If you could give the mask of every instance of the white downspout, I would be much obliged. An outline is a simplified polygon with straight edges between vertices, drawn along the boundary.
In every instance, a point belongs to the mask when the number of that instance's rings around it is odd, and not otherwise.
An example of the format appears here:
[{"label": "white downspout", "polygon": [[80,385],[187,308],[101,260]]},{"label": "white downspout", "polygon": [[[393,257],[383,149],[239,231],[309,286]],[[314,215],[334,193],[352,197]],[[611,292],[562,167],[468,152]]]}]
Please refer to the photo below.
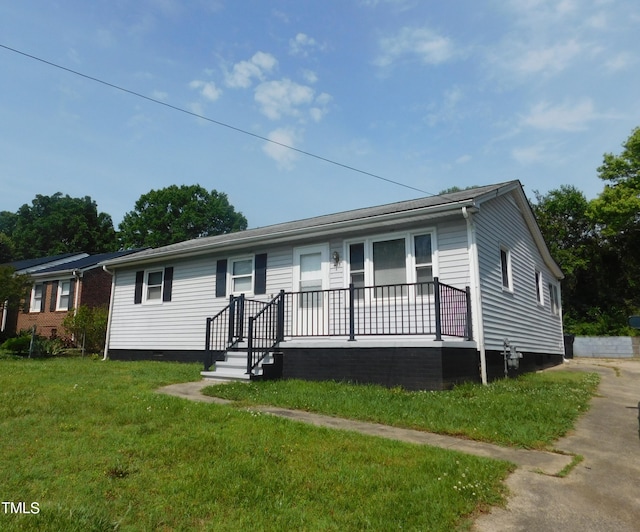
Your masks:
[{"label": "white downspout", "polygon": [[477,338],[478,348],[480,356],[480,366],[481,380],[483,384],[488,384],[487,375],[486,354],[484,337],[482,307],[482,299],[480,285],[479,263],[475,224],[473,220],[473,214],[477,213],[479,209],[475,206],[469,209],[465,205],[462,209],[462,213],[467,223],[467,233],[469,256],[470,285],[472,304],[472,319],[474,335]]},{"label": "white downspout", "polygon": [[82,278],[82,274],[77,270],[73,270],[72,274],[76,280],[76,284],[74,296],[74,306],[73,304],[74,311],[74,315],[77,313],[79,302],[81,287],[80,279]]},{"label": "white downspout", "polygon": [[0,332],[4,332],[6,328],[6,324],[8,311],[7,312],[8,304],[8,300],[3,303],[2,308],[2,321],[0,329]]},{"label": "white downspout", "polygon": [[110,339],[112,318],[113,308],[113,304],[115,289],[115,275],[113,271],[108,270],[104,264],[102,267],[105,272],[112,276],[112,283],[110,297],[109,306],[107,327],[103,360],[108,360],[108,352]]}]

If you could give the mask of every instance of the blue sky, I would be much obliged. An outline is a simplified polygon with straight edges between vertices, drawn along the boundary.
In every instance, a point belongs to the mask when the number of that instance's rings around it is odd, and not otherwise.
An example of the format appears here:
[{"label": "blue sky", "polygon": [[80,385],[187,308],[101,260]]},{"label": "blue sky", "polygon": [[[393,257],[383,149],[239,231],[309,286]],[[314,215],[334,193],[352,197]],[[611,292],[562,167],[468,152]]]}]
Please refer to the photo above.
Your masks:
[{"label": "blue sky", "polygon": [[[520,179],[528,196],[566,184],[575,185],[591,199],[604,188],[596,173],[604,152],[620,153],[620,146],[640,123],[640,4],[633,0],[462,0],[449,2],[418,0],[326,0],[322,1],[162,0],[25,1],[0,3],[0,44],[133,91],[167,104],[425,192]],[[144,192],[174,184],[196,184],[225,193],[253,227],[418,197],[426,194],[310,157],[63,71],[0,47],[0,210],[14,211],[38,195],[59,192],[76,197],[91,196],[117,225]]]}]

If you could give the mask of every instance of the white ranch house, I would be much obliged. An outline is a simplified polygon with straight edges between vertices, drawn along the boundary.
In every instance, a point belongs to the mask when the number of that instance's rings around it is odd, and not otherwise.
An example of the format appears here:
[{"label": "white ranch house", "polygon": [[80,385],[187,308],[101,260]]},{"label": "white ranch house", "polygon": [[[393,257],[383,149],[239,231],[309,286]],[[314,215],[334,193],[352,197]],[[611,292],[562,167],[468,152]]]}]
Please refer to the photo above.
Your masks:
[{"label": "white ranch house", "polygon": [[202,361],[204,376],[218,378],[286,378],[350,380],[419,389],[442,389],[465,380],[484,382],[502,376],[562,362],[564,351],[560,298],[561,271],[550,255],[520,183],[513,181],[463,191],[307,219],[211,237],[205,237],[128,255],[105,262],[103,267],[114,275],[105,356],[115,359],[142,359]]}]

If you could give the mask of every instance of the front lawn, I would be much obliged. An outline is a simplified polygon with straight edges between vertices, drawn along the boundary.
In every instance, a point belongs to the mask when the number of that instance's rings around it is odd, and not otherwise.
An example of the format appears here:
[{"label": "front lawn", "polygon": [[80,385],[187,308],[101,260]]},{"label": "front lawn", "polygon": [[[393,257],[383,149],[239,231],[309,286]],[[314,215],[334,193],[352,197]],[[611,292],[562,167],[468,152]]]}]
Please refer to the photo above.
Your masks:
[{"label": "front lawn", "polygon": [[457,436],[505,445],[539,449],[548,447],[571,428],[579,415],[586,411],[599,383],[598,374],[552,370],[546,372],[526,374],[517,379],[502,379],[488,385],[468,384],[443,392],[412,392],[372,385],[359,385],[331,382],[309,382],[293,380],[225,384],[204,388],[203,393],[252,405],[264,404],[309,411],[342,417]]},{"label": "front lawn", "polygon": [[[512,468],[509,464],[448,451],[309,426],[228,406],[198,403],[155,393],[162,384],[199,380],[200,365],[147,362],[105,362],[88,359],[0,360],[0,495],[7,504],[0,513],[0,529],[69,531],[128,530],[448,530],[467,526],[469,517],[503,500],[504,489],[502,481]],[[279,395],[278,388],[261,387]]]}]

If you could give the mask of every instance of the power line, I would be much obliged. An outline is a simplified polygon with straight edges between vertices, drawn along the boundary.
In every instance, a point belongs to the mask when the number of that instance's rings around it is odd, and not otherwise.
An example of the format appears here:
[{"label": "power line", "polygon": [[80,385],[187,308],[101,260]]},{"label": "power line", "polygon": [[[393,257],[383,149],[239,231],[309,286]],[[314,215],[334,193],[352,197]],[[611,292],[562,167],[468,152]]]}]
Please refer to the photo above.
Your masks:
[{"label": "power line", "polygon": [[334,165],[352,171],[383,181],[432,196],[433,194],[424,190],[366,171],[336,161],[268,138],[243,129],[199,114],[145,95],[69,68],[16,49],[0,43],[0,48],[4,49],[50,66],[89,80],[109,87],[186,114],[261,140]]}]

